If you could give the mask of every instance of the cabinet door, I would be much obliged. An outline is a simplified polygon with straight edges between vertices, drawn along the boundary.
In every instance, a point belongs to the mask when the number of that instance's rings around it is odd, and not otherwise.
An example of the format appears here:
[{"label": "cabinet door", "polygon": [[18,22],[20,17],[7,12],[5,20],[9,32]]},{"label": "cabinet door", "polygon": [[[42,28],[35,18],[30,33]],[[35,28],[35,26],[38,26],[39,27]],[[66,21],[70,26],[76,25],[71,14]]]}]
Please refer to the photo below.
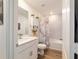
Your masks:
[{"label": "cabinet door", "polygon": [[37,54],[38,56],[37,51],[37,46],[35,45],[31,47],[30,50],[30,59],[37,59]]},{"label": "cabinet door", "polygon": [[37,44],[38,44],[37,40],[32,43],[34,44],[31,44],[27,45],[30,47],[26,48],[24,48],[28,46],[24,46],[23,48],[22,50],[22,47],[20,51],[19,48],[16,56],[16,59],[37,59],[37,54],[38,56],[37,51]]},{"label": "cabinet door", "polygon": [[30,59],[30,51],[31,50],[28,49],[24,50],[18,53],[17,58],[15,59]]}]

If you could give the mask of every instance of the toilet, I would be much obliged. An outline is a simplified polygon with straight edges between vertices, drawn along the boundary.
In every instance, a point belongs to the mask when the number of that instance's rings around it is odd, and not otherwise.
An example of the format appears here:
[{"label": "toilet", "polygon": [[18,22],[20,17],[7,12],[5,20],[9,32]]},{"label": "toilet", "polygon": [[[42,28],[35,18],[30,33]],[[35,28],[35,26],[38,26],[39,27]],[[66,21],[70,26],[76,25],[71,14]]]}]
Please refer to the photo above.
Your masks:
[{"label": "toilet", "polygon": [[40,43],[38,45],[38,54],[42,55],[43,56],[44,55],[44,51],[46,48],[46,44]]}]

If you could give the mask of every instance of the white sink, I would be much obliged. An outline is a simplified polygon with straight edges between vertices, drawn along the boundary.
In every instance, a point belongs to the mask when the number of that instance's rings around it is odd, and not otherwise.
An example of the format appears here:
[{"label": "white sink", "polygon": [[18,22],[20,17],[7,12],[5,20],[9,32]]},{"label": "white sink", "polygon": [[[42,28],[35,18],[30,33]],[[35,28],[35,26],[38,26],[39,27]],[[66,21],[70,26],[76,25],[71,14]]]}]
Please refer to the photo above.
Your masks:
[{"label": "white sink", "polygon": [[18,39],[18,45],[20,45],[33,41],[33,40],[37,39],[37,37],[33,37],[27,36],[23,36],[22,39]]}]

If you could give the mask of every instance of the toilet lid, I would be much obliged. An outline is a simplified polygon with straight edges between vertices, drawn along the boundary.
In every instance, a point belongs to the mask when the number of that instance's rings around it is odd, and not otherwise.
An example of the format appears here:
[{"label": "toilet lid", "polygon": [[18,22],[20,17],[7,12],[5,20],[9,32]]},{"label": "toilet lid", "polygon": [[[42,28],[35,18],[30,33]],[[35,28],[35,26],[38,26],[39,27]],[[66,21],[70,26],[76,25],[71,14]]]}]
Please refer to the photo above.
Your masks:
[{"label": "toilet lid", "polygon": [[38,48],[41,49],[46,49],[46,45],[44,44],[38,44]]}]

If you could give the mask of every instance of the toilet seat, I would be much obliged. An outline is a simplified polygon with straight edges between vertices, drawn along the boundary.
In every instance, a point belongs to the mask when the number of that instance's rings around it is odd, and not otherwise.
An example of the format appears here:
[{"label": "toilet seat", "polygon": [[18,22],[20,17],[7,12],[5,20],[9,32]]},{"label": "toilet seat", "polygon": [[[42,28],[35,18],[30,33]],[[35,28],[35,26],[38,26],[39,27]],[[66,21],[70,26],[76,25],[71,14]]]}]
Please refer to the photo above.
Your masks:
[{"label": "toilet seat", "polygon": [[46,49],[46,45],[44,44],[38,44],[38,48],[41,49]]}]

